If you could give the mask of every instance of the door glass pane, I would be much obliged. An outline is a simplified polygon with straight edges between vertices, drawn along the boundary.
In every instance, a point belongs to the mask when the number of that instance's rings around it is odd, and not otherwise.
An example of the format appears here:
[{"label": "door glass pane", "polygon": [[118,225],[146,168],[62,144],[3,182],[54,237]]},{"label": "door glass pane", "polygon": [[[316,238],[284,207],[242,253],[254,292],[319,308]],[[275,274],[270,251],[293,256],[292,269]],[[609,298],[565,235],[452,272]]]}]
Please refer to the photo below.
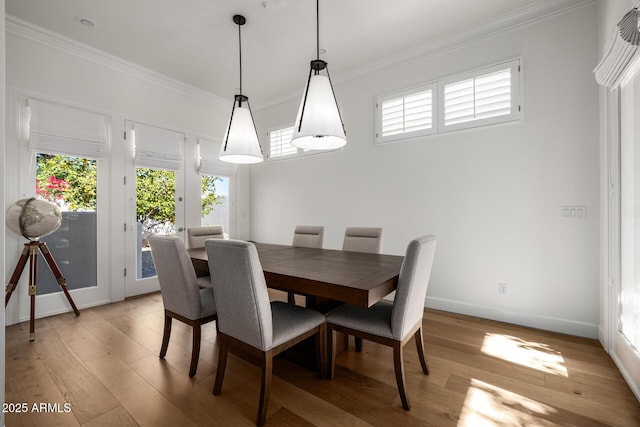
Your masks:
[{"label": "door glass pane", "polygon": [[621,152],[620,156],[621,180],[621,277],[619,301],[619,330],[636,350],[640,349],[640,123],[637,119],[640,108],[640,78],[636,78],[621,90]]},{"label": "door glass pane", "polygon": [[[36,194],[58,205],[62,212],[62,222],[60,227],[53,233],[40,239],[46,244],[62,275],[66,280],[68,289],[76,289],[97,285],[97,161],[79,157],[73,157],[36,153]],[[37,285],[37,294],[42,295],[61,291],[60,286],[42,256],[38,262]]]},{"label": "door glass pane", "polygon": [[228,237],[229,227],[229,189],[230,177],[216,176],[202,174],[202,186],[201,225],[205,226],[214,225],[222,225],[226,237]]},{"label": "door glass pane", "polygon": [[147,237],[151,235],[169,235],[175,233],[175,172],[167,170],[137,167],[136,172],[136,210],[137,232],[137,258],[136,267],[138,279],[155,276],[156,274]]}]

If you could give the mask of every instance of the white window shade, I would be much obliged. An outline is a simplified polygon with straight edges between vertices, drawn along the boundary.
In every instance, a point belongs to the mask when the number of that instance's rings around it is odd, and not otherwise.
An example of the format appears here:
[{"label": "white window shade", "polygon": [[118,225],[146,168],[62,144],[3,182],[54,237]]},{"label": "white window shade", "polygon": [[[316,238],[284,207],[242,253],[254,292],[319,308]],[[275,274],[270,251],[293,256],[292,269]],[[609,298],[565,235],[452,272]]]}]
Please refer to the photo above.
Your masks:
[{"label": "white window shade", "polygon": [[594,70],[595,79],[598,84],[605,86],[611,90],[617,88],[621,82],[628,68],[632,64],[639,46],[633,45],[623,40],[620,36],[616,28],[609,50]]},{"label": "white window shade", "polygon": [[29,124],[30,133],[29,146],[32,151],[50,154],[58,154],[98,159],[105,158],[109,150],[109,118],[103,115],[54,103],[29,98],[28,105],[31,116]]},{"label": "white window shade", "polygon": [[178,171],[182,166],[183,162],[183,147],[185,139],[184,134],[177,132],[143,124],[135,123],[134,128],[135,160],[136,166]]},{"label": "white window shade", "polygon": [[237,165],[219,160],[218,156],[220,151],[221,143],[203,139],[198,139],[199,162],[198,173],[219,176],[234,176],[237,169]]}]

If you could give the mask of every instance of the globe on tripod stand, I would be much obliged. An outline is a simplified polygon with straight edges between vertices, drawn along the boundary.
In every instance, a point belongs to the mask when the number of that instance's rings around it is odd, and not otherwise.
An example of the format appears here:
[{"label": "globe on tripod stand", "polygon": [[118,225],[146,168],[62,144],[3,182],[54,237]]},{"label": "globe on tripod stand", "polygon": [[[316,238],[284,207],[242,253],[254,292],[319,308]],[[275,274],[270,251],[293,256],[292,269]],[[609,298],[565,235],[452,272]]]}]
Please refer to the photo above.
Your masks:
[{"label": "globe on tripod stand", "polygon": [[58,229],[61,223],[62,216],[58,206],[39,197],[33,197],[28,199],[21,199],[9,207],[6,213],[6,222],[9,229],[15,233],[21,235],[30,241],[25,245],[7,287],[5,295],[5,307],[6,307],[25,267],[29,263],[28,293],[30,298],[30,341],[35,340],[35,304],[37,292],[37,273],[38,255],[42,254],[77,317],[80,314],[66,286],[66,281],[62,275],[45,242],[38,240],[42,237],[52,233]]},{"label": "globe on tripod stand", "polygon": [[48,235],[54,232],[59,228],[62,218],[61,212],[58,206],[42,198],[36,197],[18,200],[7,209],[6,214],[6,223],[9,229],[13,232],[24,237],[29,240],[37,240],[41,237]]}]

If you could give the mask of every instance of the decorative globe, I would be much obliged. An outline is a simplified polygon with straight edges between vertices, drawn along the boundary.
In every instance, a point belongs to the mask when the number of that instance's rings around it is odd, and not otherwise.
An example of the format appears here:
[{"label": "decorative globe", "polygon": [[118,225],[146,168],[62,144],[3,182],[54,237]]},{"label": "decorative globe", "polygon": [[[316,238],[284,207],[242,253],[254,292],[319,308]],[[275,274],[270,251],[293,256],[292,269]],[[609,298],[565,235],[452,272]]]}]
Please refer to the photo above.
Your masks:
[{"label": "decorative globe", "polygon": [[59,228],[62,218],[61,212],[58,206],[40,197],[33,197],[19,200],[8,208],[6,214],[6,224],[11,231],[30,240],[37,240],[41,237],[51,234]]}]

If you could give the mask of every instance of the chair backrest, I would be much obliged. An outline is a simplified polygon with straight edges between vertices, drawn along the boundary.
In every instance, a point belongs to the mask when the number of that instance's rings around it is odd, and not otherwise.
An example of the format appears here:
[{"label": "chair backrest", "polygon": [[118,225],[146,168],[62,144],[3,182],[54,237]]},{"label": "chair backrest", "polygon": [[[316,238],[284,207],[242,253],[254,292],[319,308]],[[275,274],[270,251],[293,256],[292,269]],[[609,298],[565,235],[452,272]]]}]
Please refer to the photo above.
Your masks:
[{"label": "chair backrest", "polygon": [[293,239],[292,246],[304,247],[317,248],[322,248],[323,244],[324,226],[310,226],[300,225],[295,228]]},{"label": "chair backrest", "polygon": [[427,288],[431,272],[436,246],[436,238],[432,234],[412,240],[408,245],[399,276],[392,312],[391,325],[392,333],[395,339],[403,339],[418,322],[422,321]]},{"label": "chair backrest", "polygon": [[201,306],[200,293],[194,268],[185,248],[184,243],[178,236],[150,236],[148,239],[160,286],[163,302],[166,309],[192,320],[200,318],[201,312]]},{"label": "chair backrest", "polygon": [[216,303],[219,329],[222,333],[226,334],[261,350],[267,350],[271,347],[273,335],[271,306],[263,271],[254,243],[236,240],[208,240],[205,244]]},{"label": "chair backrest", "polygon": [[204,248],[204,244],[205,240],[210,238],[217,239],[224,239],[224,234],[223,227],[219,225],[209,226],[187,227],[187,237],[188,247],[192,249],[195,248]]},{"label": "chair backrest", "polygon": [[350,227],[345,230],[345,233],[342,250],[347,251],[374,253],[380,253],[382,245],[382,228],[368,227]]}]

